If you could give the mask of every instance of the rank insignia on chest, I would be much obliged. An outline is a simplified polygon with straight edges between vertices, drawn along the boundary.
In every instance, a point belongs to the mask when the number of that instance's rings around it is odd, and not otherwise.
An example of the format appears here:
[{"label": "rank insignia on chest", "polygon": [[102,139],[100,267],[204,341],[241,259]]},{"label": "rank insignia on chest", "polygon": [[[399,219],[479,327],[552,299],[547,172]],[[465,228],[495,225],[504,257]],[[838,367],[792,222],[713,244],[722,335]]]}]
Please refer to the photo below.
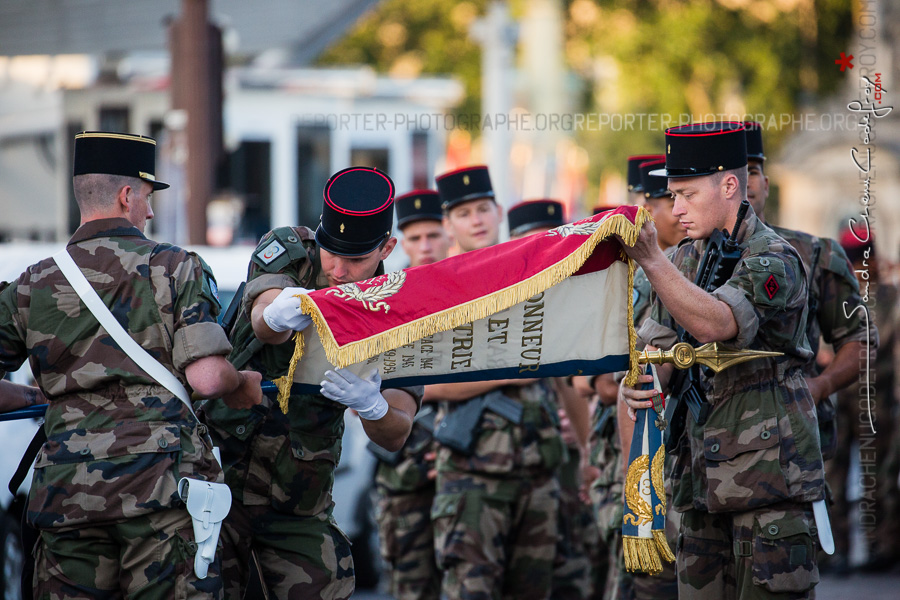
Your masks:
[{"label": "rank insignia on chest", "polygon": [[779,291],[780,287],[774,275],[770,275],[766,281],[764,285],[764,289],[769,299],[772,300]]},{"label": "rank insignia on chest", "polygon": [[287,251],[278,241],[273,241],[257,253],[257,257],[265,264],[268,265],[279,256]]}]

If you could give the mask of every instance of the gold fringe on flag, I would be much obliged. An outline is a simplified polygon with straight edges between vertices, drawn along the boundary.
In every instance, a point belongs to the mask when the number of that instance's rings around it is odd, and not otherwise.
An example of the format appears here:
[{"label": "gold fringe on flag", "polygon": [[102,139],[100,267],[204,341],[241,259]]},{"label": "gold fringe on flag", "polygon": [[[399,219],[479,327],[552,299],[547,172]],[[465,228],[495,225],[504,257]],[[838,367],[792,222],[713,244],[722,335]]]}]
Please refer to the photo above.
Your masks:
[{"label": "gold fringe on flag", "polygon": [[658,574],[662,572],[662,564],[653,538],[645,538],[634,536],[623,536],[622,542],[625,567],[628,572],[646,572],[652,575]]},{"label": "gold fringe on flag", "polygon": [[670,547],[664,531],[660,530],[653,530],[652,533],[659,555],[668,562],[675,562],[675,556]]},{"label": "gold fringe on flag", "polygon": [[296,368],[303,354],[305,341],[301,332],[294,333],[295,345],[295,349],[286,375],[273,380],[279,390],[278,401],[283,414],[287,414],[288,410],[288,402]]},{"label": "gold fringe on flag", "polygon": [[[520,303],[559,283],[580,269],[599,243],[613,235],[618,235],[628,247],[635,244],[644,223],[653,220],[648,211],[640,206],[633,224],[625,215],[617,214],[607,217],[582,245],[564,259],[527,279],[488,295],[402,325],[367,338],[339,346],[318,307],[308,296],[301,296],[301,311],[312,318],[329,362],[339,368],[343,368],[384,352],[413,342],[436,333],[450,330],[463,324],[481,319]],[[632,386],[637,380],[639,371],[632,303],[628,302],[628,326],[631,360],[625,383]],[[297,333],[294,352],[291,358],[287,386],[277,382],[279,389],[279,403],[285,413],[294,371],[303,353],[303,336]],[[629,272],[629,285],[633,289],[634,262],[626,256]]]}]

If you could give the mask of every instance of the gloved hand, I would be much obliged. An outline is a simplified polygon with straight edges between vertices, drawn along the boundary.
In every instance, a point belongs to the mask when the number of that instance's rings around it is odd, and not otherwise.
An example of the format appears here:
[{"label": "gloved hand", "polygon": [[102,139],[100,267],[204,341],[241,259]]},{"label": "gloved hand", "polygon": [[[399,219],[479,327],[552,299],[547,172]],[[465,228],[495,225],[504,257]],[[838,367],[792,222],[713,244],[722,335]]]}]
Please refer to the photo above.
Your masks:
[{"label": "gloved hand", "polygon": [[282,332],[290,330],[302,331],[312,323],[311,317],[300,312],[300,300],[299,295],[312,291],[299,287],[289,287],[283,289],[271,304],[266,307],[263,312],[264,321],[273,332]]},{"label": "gloved hand", "polygon": [[328,398],[356,410],[361,418],[368,420],[377,420],[385,416],[389,409],[389,405],[380,392],[381,378],[377,369],[373,369],[365,378],[360,378],[347,369],[336,369],[335,371],[329,370],[325,374],[326,380],[321,382],[321,393]]}]

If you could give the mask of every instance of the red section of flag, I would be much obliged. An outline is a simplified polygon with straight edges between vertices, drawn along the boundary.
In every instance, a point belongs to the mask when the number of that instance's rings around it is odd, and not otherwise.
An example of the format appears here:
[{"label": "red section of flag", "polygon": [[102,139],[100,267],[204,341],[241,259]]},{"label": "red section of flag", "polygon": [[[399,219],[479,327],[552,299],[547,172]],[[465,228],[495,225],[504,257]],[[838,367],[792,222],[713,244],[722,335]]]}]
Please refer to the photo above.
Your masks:
[{"label": "red section of flag", "polygon": [[[337,344],[341,346],[377,335],[406,324],[497,294],[510,287],[536,276],[567,259],[592,238],[586,231],[615,215],[622,215],[633,224],[639,209],[634,206],[623,206],[613,211],[582,220],[550,232],[538,234],[449,258],[435,263],[384,275],[357,283],[312,292],[309,296],[321,313]],[[621,258],[621,246],[615,238],[608,238],[598,244],[576,274],[582,274],[605,269]]]}]

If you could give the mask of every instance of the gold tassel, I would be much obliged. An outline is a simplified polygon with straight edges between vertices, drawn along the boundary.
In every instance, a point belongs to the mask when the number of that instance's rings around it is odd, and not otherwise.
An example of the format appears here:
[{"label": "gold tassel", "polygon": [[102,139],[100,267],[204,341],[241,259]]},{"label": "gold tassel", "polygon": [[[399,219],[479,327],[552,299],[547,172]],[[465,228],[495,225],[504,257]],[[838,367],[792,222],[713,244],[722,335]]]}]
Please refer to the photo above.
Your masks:
[{"label": "gold tassel", "polygon": [[287,414],[288,410],[288,403],[291,389],[296,368],[303,355],[304,347],[304,340],[302,332],[298,332],[294,334],[295,346],[290,362],[287,374],[274,380],[279,391],[278,398],[278,402],[283,414]]},{"label": "gold tassel", "polygon": [[[301,311],[312,318],[329,362],[339,368],[343,368],[384,352],[413,342],[436,333],[450,330],[460,325],[481,319],[522,302],[559,283],[580,269],[599,243],[616,234],[630,247],[635,244],[644,223],[653,220],[647,209],[640,207],[635,216],[635,222],[631,223],[625,215],[619,214],[607,217],[582,245],[564,259],[527,279],[489,295],[397,327],[361,340],[339,346],[318,307],[308,296],[301,296]],[[628,301],[628,322],[631,362],[626,381],[636,382],[639,372],[633,318],[633,306]],[[292,380],[296,363],[302,355],[302,335],[298,337],[288,376]],[[629,270],[629,289],[633,289],[634,262],[626,257]],[[289,386],[287,396],[280,386],[279,400],[285,413]]]},{"label": "gold tassel", "polygon": [[623,536],[622,540],[623,546],[623,555],[626,570],[630,572],[645,572],[652,575],[656,575],[662,572],[662,564],[654,542],[653,538],[645,538],[633,536]]},{"label": "gold tassel", "polygon": [[660,530],[653,530],[652,534],[655,541],[658,552],[661,557],[668,562],[675,562],[675,556],[670,547],[664,531]]}]

